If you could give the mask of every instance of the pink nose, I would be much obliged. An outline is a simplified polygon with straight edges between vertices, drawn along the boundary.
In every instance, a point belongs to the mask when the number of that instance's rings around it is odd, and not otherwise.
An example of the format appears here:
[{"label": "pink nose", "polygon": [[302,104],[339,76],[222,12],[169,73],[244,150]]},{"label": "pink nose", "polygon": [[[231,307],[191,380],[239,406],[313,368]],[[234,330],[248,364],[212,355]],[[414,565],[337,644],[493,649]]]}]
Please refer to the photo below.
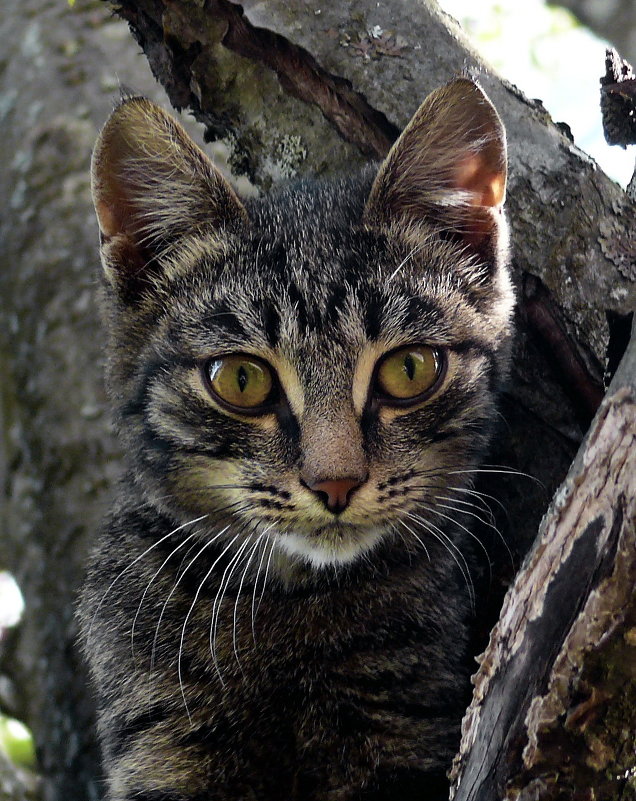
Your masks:
[{"label": "pink nose", "polygon": [[319,496],[329,511],[335,513],[339,513],[345,510],[349,503],[351,495],[355,489],[363,483],[365,479],[361,480],[353,478],[336,479],[324,480],[312,483],[306,485]]}]

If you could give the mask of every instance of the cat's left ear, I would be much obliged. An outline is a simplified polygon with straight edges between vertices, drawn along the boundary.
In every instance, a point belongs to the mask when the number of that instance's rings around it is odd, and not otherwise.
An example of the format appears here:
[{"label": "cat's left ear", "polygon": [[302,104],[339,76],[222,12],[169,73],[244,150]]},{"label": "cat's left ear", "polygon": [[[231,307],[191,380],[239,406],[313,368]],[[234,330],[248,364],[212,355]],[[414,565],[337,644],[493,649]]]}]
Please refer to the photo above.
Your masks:
[{"label": "cat's left ear", "polygon": [[92,164],[92,193],[100,230],[102,260],[107,280],[119,292],[129,297],[148,284],[151,276],[161,271],[161,257],[172,250],[186,237],[203,236],[211,242],[223,236],[223,228],[248,220],[246,211],[230,185],[207,156],[191,139],[182,127],[158,106],[144,98],[132,97],[123,101],[114,111],[101,132],[94,150]]},{"label": "cat's left ear", "polygon": [[365,208],[365,221],[372,226],[416,227],[423,222],[433,222],[441,229],[479,253],[488,251],[502,219],[500,211],[505,198],[507,168],[505,130],[496,110],[479,86],[470,80],[461,78],[431,93],[415,114],[380,167]]}]

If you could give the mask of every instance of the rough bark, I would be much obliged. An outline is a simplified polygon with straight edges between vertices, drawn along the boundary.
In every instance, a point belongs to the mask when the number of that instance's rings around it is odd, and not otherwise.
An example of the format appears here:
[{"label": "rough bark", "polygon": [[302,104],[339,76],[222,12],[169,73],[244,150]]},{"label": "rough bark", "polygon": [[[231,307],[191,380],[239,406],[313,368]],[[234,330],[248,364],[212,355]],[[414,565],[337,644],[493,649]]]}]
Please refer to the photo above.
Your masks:
[{"label": "rough bark", "polygon": [[[223,137],[230,148],[230,164],[261,188],[296,174],[335,174],[382,155],[426,93],[465,68],[477,75],[501,112],[509,132],[511,165],[509,198],[515,273],[520,301],[519,330],[512,380],[501,411],[505,419],[491,460],[535,476],[544,484],[490,473],[481,488],[501,501],[508,512],[498,520],[518,561],[532,542],[549,497],[564,477],[603,395],[603,373],[616,367],[629,337],[628,315],[635,306],[634,204],[553,124],[539,102],[530,101],[485,68],[454,25],[432,2],[355,0],[331,5],[303,0],[234,3],[227,0],[127,0],[119,5],[175,106],[192,109],[206,127],[208,139]],[[27,597],[26,618],[11,648],[0,649],[0,671],[14,678],[17,714],[35,728],[46,801],[99,797],[95,752],[90,732],[91,705],[73,643],[72,600],[81,574],[86,546],[120,462],[108,428],[101,391],[100,339],[92,297],[96,263],[96,233],[88,196],[87,159],[97,126],[105,119],[115,90],[112,82],[99,82],[111,70],[133,89],[153,94],[137,63],[126,68],[133,51],[103,27],[107,6],[95,3],[82,19],[69,13],[59,0],[43,8],[40,0],[14,0],[0,23],[5,50],[0,68],[0,160],[7,165],[0,180],[8,211],[0,222],[0,396],[1,400],[0,465],[5,510],[0,533],[0,563],[14,571]],[[488,603],[482,603],[482,626],[494,621],[510,570],[499,560]],[[587,538],[606,536],[620,548],[617,531],[608,536],[603,527]],[[625,413],[624,401],[611,407],[613,416]],[[497,559],[496,537],[486,545]],[[52,23],[66,14],[63,31]],[[592,676],[590,686],[606,686]]]},{"label": "rough bark", "polygon": [[39,796],[39,787],[37,778],[24,769],[18,767],[9,760],[0,749],[0,798],[3,801],[36,801]]},{"label": "rough bark", "polygon": [[454,768],[454,801],[478,801],[485,798],[509,801],[555,801],[597,799],[612,801],[634,798],[636,791],[636,470],[636,341],[634,337],[575,461],[542,522],[537,541],[509,591],[474,680],[474,697],[463,723],[463,741]]},{"label": "rough bark", "polygon": [[605,74],[600,78],[601,88],[601,106],[604,136],[609,145],[618,145],[624,147],[636,143],[636,79],[633,68],[629,62],[621,57],[615,49],[610,48],[606,52],[606,67]]},{"label": "rough bark", "polygon": [[[0,193],[3,202],[0,214],[0,569],[10,569],[25,595],[26,609],[22,625],[9,637],[0,636],[0,709],[27,723],[35,733],[41,777],[41,798],[51,801],[90,801],[100,796],[98,760],[91,717],[92,702],[82,664],[75,648],[74,600],[83,572],[89,538],[103,512],[110,487],[118,470],[119,452],[110,432],[102,387],[101,341],[94,298],[99,265],[97,251],[98,235],[89,189],[89,164],[92,144],[118,93],[118,78],[159,99],[166,101],[122,21],[114,21],[102,4],[79,2],[72,12],[64,0],[7,0],[0,11]],[[20,799],[25,782],[0,764],[0,799]]]}]

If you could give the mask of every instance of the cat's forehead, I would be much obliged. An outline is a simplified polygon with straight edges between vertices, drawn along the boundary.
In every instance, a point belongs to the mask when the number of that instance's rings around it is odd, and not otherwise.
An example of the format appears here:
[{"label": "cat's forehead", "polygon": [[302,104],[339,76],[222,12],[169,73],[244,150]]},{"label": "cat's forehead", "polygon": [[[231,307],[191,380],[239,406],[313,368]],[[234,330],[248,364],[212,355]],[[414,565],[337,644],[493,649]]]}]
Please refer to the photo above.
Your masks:
[{"label": "cat's forehead", "polygon": [[280,350],[296,360],[322,353],[338,354],[339,361],[349,362],[366,342],[382,340],[387,347],[417,340],[443,340],[448,337],[452,315],[447,277],[433,267],[434,253],[427,259],[427,276],[407,265],[400,269],[406,250],[395,252],[383,240],[360,228],[350,229],[346,238],[330,237],[319,242],[302,236],[298,238],[255,235],[238,243],[225,255],[222,267],[212,261],[204,262],[199,276],[197,293],[187,292],[176,316],[182,322],[187,322],[188,336],[209,349],[264,351]]},{"label": "cat's forehead", "polygon": [[459,249],[435,236],[420,235],[416,242],[388,236],[363,224],[363,203],[344,202],[350,193],[347,181],[296,188],[252,204],[249,208],[251,226],[230,238],[220,260],[217,254],[200,260],[195,291],[186,292],[185,318],[189,321],[189,332],[208,347],[253,350],[283,349],[298,358],[320,351],[340,352],[341,360],[347,361],[364,342],[382,340],[388,346],[419,340],[444,341],[458,325],[457,304],[462,302],[461,282],[449,264],[462,259]]}]

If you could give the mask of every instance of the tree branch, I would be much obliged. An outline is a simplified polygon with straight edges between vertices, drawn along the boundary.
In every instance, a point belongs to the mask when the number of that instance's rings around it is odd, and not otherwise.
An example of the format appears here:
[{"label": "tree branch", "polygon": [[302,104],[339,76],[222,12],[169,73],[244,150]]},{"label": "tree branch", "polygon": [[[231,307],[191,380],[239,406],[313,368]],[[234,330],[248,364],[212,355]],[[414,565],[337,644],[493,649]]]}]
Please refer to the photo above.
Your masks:
[{"label": "tree branch", "polygon": [[29,772],[14,765],[5,755],[0,748],[0,798],[4,801],[36,801],[39,797],[39,787],[36,777]]},{"label": "tree branch", "polygon": [[636,486],[636,336],[632,337],[629,349],[573,465],[543,521],[538,539],[509,591],[474,680],[474,697],[464,720],[462,745],[453,770],[453,801],[499,798],[509,801],[601,798],[607,801],[627,799],[636,787]]}]

